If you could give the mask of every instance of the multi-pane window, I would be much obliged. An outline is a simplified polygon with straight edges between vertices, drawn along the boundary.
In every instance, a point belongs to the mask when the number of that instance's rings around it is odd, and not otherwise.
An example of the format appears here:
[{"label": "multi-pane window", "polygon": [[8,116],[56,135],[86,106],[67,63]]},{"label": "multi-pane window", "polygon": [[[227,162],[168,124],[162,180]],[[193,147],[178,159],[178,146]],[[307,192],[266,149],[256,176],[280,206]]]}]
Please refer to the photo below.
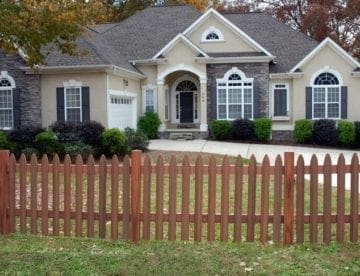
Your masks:
[{"label": "multi-pane window", "polygon": [[315,79],[313,87],[312,99],[313,107],[313,118],[316,119],[326,118],[333,119],[340,119],[340,101],[341,101],[339,80],[336,76],[330,73],[326,72],[321,74]]},{"label": "multi-pane window", "polygon": [[164,113],[165,117],[165,120],[169,120],[170,118],[169,108],[170,102],[169,90],[167,87],[165,90],[165,115]]},{"label": "multi-pane window", "polygon": [[13,88],[9,80],[5,79],[1,79],[0,82],[0,127],[1,129],[5,129],[12,128],[13,126]]},{"label": "multi-pane window", "polygon": [[206,40],[218,40],[220,39],[218,34],[214,33],[216,32],[211,32],[206,36]]},{"label": "multi-pane window", "polygon": [[65,120],[70,122],[77,123],[81,122],[82,121],[81,102],[81,88],[79,87],[68,87],[70,88],[65,88]]},{"label": "multi-pane window", "polygon": [[154,92],[154,90],[152,89],[146,89],[145,92],[145,112],[151,111],[154,112],[155,110]]},{"label": "multi-pane window", "polygon": [[288,90],[288,86],[285,84],[275,84],[273,92],[274,106],[274,116],[288,116]]},{"label": "multi-pane window", "polygon": [[217,87],[217,107],[218,119],[224,119],[231,120],[235,119],[244,118],[253,119],[253,82],[241,77],[240,74],[233,73],[225,80],[218,80]]}]

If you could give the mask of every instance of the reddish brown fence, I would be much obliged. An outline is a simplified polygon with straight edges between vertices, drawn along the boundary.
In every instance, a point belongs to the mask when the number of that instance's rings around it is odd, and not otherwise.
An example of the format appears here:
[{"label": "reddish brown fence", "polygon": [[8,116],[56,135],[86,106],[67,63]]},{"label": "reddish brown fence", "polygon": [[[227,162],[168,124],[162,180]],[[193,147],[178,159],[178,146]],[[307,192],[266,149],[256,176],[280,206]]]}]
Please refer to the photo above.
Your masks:
[{"label": "reddish brown fence", "polygon": [[[126,157],[120,163],[116,156],[110,161],[103,156],[97,164],[91,156],[85,165],[80,155],[72,165],[68,155],[62,164],[56,155],[50,164],[45,155],[39,163],[34,155],[29,164],[23,155],[18,161],[6,151],[0,151],[0,231],[4,234],[16,231],[47,235],[81,236],[132,240],[169,239],[193,240],[250,241],[259,240],[263,243],[270,241],[277,243],[291,244],[295,241],[300,244],[307,240],[312,243],[349,240],[355,243],[358,239],[359,209],[359,159],[354,155],[350,165],[346,165],[344,158],[341,154],[336,165],[332,164],[330,157],[326,156],[323,165],[319,165],[316,156],[312,158],[310,166],[305,166],[301,156],[295,162],[293,153],[286,153],[283,160],[279,155],[273,167],[266,156],[259,165],[253,156],[246,165],[240,156],[235,161],[225,156],[219,165],[213,156],[205,163],[200,155],[193,165],[187,156],[178,163],[175,157],[171,157],[169,164],[165,164],[162,156],[157,157],[156,164],[152,164],[150,158],[138,151],[133,151],[131,159]],[[351,191],[345,190],[345,174],[350,174]],[[332,187],[332,175],[336,175],[336,188]],[[319,177],[323,178],[320,184]]]}]

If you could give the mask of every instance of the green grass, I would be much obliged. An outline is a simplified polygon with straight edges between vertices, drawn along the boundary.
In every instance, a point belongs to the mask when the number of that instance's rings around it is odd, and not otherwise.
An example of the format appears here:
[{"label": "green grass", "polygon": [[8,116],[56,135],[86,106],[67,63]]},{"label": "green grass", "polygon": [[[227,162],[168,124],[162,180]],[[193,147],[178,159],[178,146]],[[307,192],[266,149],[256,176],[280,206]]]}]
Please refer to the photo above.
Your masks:
[{"label": "green grass", "polygon": [[360,273],[360,244],[338,244],[334,243],[328,246],[321,246],[311,247],[307,245],[287,247],[280,247],[273,245],[261,245],[257,243],[224,243],[162,242],[143,242],[137,245],[122,241],[94,240],[57,237],[43,237],[27,235],[12,234],[12,235],[0,237],[0,274],[56,275],[157,275],[242,275],[249,271],[255,274],[272,274],[295,275],[303,274],[320,275],[355,275]]}]

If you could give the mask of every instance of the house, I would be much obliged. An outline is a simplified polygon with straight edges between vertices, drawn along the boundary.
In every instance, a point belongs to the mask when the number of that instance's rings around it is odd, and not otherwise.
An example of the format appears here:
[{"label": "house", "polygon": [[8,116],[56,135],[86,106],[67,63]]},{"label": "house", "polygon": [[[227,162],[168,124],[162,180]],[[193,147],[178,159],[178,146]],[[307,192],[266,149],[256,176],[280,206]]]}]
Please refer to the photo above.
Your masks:
[{"label": "house", "polygon": [[75,57],[67,56],[54,51],[47,57],[47,64],[36,69],[28,68],[21,57],[0,52],[0,127],[5,129],[28,124],[46,127],[58,120],[74,121],[97,120],[108,128],[136,127],[137,119],[147,110],[157,111],[162,122],[159,131],[160,137],[167,138],[172,133],[190,133],[195,137],[207,137],[211,120],[268,117],[273,119],[273,139],[287,139],[291,137],[295,120],[306,118],[315,119],[322,118],[360,120],[358,105],[360,101],[360,63],[329,38],[319,43],[264,13],[228,14],[222,15],[212,9],[203,14],[189,6],[170,6],[150,7],[119,23],[90,26],[77,41],[80,50],[85,50],[87,54]]}]

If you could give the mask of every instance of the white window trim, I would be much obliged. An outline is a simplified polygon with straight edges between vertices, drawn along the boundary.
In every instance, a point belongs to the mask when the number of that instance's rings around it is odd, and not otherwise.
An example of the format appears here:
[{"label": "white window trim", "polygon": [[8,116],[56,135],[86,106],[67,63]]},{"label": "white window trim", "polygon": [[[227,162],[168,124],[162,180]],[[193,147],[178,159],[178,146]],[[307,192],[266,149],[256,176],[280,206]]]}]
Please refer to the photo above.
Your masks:
[{"label": "white window trim", "polygon": [[[241,90],[241,103],[237,105],[241,105],[241,118],[244,118],[244,107],[245,105],[249,105],[251,103],[244,103],[244,89],[248,89],[251,88],[252,94],[251,112],[252,114],[251,118],[247,118],[251,120],[254,118],[254,97],[253,82],[254,78],[247,78],[244,72],[237,68],[238,67],[233,67],[233,68],[226,72],[224,76],[224,78],[215,80],[217,81],[217,119],[220,120],[227,120],[232,121],[240,118],[229,118],[229,95],[228,97],[229,91],[229,78],[232,74],[236,74],[240,76],[242,80],[235,81],[231,81],[231,83],[239,83],[243,84],[237,88]],[[218,92],[219,88],[219,84],[225,84],[223,83],[227,84],[225,86],[221,86],[221,87],[226,89],[226,104],[220,104],[221,105],[226,105],[226,118],[219,118],[219,93]],[[253,85],[249,86],[244,86],[245,83],[250,83]]]},{"label": "white window trim", "polygon": [[[69,121],[67,119],[67,109],[80,109],[80,122],[83,122],[82,106],[82,87],[80,86],[66,86],[68,87],[64,87],[64,115],[65,121]],[[66,99],[67,95],[66,90],[69,89],[80,89],[80,107],[67,107],[66,102],[67,102]]]},{"label": "white window trim", "polygon": [[[289,119],[290,117],[290,95],[289,84],[287,83],[276,83],[272,84],[272,105],[271,103],[272,109],[272,117],[276,119],[278,118],[281,119]],[[277,89],[286,89],[287,110],[286,109],[287,115],[285,116],[275,116],[275,90]],[[283,88],[281,87],[276,87],[280,85],[284,86]]]},{"label": "white window trim", "polygon": [[152,84],[147,84],[149,85],[142,86],[142,99],[143,113],[147,112],[146,111],[146,91],[149,90],[153,90],[154,100],[154,112],[157,112],[158,108],[157,103],[157,86]]},{"label": "white window trim", "polygon": [[[165,98],[164,113],[165,121],[170,121],[171,114],[170,113],[170,91],[168,86],[167,84],[164,88]],[[167,108],[167,113],[166,110],[166,106]]]},{"label": "white window trim", "polygon": [[[201,38],[201,42],[207,43],[216,42],[225,42],[224,37],[221,31],[215,27],[214,26],[210,26],[209,28],[204,31]],[[215,33],[219,38],[220,39],[210,40],[206,39],[207,37],[210,33]]]},{"label": "white window trim", "polygon": [[[7,87],[0,87],[1,92],[2,91],[6,91],[10,90],[11,92],[11,106],[12,118],[11,127],[6,127],[0,128],[4,130],[9,130],[14,128],[14,106],[13,95],[13,91],[16,87],[16,84],[13,78],[9,75],[7,71],[1,71],[0,74],[0,79],[5,79],[9,81],[11,86]],[[1,108],[1,110],[10,110],[10,108]]]},{"label": "white window trim", "polygon": [[[312,85],[312,119],[315,120],[325,119],[340,120],[341,118],[341,85]],[[316,88],[325,88],[325,102],[322,102],[320,103],[325,104],[325,116],[324,118],[320,117],[314,117],[314,104],[315,106],[314,97],[314,89]],[[339,101],[337,102],[329,102],[328,99],[328,89],[330,88],[338,88],[339,90]],[[337,117],[329,117],[328,114],[328,104],[332,104],[330,103],[335,103],[339,105],[339,116]],[[319,103],[321,102],[316,102]]]}]

